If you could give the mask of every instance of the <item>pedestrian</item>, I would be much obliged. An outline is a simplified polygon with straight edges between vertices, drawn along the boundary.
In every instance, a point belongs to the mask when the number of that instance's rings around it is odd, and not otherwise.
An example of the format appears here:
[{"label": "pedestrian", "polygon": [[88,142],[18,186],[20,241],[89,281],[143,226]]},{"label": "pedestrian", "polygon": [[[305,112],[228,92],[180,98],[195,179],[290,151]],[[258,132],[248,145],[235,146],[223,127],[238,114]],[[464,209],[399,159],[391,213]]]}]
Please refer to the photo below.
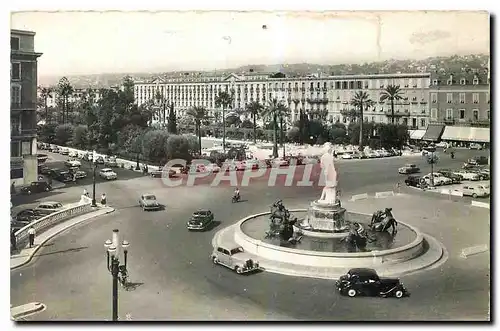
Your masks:
[{"label": "pedestrian", "polygon": [[84,188],[83,195],[87,197],[89,197],[89,194],[86,188]]},{"label": "pedestrian", "polygon": [[73,182],[76,183],[76,172],[75,172],[71,175],[73,175]]},{"label": "pedestrian", "polygon": [[31,249],[34,245],[35,234],[36,234],[35,230],[32,225],[28,230],[29,240],[29,246]]},{"label": "pedestrian", "polygon": [[12,251],[18,250],[17,249],[17,242],[15,234],[15,230],[13,229],[11,229],[11,247]]},{"label": "pedestrian", "polygon": [[101,196],[101,203],[102,205],[106,205],[106,196],[104,192]]}]

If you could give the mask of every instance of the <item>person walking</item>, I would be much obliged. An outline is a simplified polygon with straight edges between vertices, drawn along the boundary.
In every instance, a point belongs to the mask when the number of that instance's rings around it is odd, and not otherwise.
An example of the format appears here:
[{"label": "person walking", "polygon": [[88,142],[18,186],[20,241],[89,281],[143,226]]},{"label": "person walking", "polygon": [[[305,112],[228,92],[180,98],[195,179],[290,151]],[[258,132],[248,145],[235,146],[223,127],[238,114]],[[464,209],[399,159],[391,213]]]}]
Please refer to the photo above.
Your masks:
[{"label": "person walking", "polygon": [[106,196],[104,192],[101,196],[101,203],[102,205],[106,205],[106,199],[107,201]]},{"label": "person walking", "polygon": [[29,239],[29,246],[31,249],[34,245],[35,233],[36,235],[35,229],[31,226],[28,231]]},{"label": "person walking", "polygon": [[86,188],[84,188],[83,195],[87,197],[89,197],[89,194]]},{"label": "person walking", "polygon": [[17,250],[17,240],[15,235],[15,231],[13,228],[11,231],[11,251],[13,251]]}]

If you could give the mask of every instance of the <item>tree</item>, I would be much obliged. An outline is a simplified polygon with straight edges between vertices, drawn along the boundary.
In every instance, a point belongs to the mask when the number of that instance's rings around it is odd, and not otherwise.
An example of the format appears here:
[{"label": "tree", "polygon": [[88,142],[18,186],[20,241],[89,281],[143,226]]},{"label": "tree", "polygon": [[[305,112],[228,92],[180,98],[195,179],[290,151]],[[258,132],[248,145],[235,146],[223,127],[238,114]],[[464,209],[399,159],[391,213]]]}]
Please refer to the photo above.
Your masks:
[{"label": "tree", "polygon": [[71,140],[73,136],[73,126],[69,124],[61,124],[60,126],[59,124],[55,130],[55,143],[62,146],[67,146],[68,144]]},{"label": "tree", "polygon": [[178,159],[182,159],[187,161],[185,162],[191,162],[191,156],[189,150],[189,142],[187,137],[183,135],[170,135],[167,140],[167,146],[166,150],[167,152],[167,156],[169,160]]},{"label": "tree", "polygon": [[264,108],[263,104],[262,106],[258,101],[252,101],[246,106],[246,110],[251,116],[253,123],[253,139],[255,144],[256,142],[256,135],[257,137],[256,131],[257,129],[256,120],[261,114]]},{"label": "tree", "polygon": [[75,127],[73,132],[72,145],[77,148],[82,149],[86,149],[88,146],[88,130],[87,126],[82,125],[78,125],[80,126]]},{"label": "tree", "polygon": [[391,123],[394,124],[394,117],[395,119],[394,110],[394,101],[396,100],[400,100],[403,98],[402,93],[400,86],[390,85],[389,85],[381,92],[380,101],[390,100],[391,110]]},{"label": "tree", "polygon": [[54,142],[55,137],[56,133],[56,129],[58,125],[55,123],[46,123],[45,125],[37,127],[37,132],[39,140],[43,142],[49,143],[49,144]]},{"label": "tree", "polygon": [[[240,127],[240,128],[251,129],[253,128],[254,136],[254,137],[256,136],[256,132],[255,127],[251,121],[247,119],[245,119],[241,122]],[[255,139],[254,140],[255,142]]]},{"label": "tree", "polygon": [[168,123],[168,132],[172,134],[177,134],[177,120],[176,115],[174,109],[174,103],[171,103],[169,108]]},{"label": "tree", "polygon": [[363,126],[364,118],[363,113],[365,109],[374,104],[374,103],[369,97],[368,93],[363,91],[357,91],[354,96],[354,97],[351,101],[351,105],[359,109],[359,125],[360,123],[359,149],[362,150],[363,146]]},{"label": "tree", "polygon": [[225,154],[226,143],[225,145],[226,131],[226,123],[225,112],[226,108],[232,106],[234,100],[233,95],[225,91],[219,91],[219,92],[215,99],[215,106],[218,107],[222,107],[222,111],[223,131],[223,150]]},{"label": "tree", "polygon": [[276,98],[269,100],[268,104],[262,113],[262,117],[272,118],[273,138],[273,144],[274,142],[273,151],[273,157],[276,158],[278,157],[277,135],[278,123],[278,117],[281,112],[283,107],[286,107],[280,102]]},{"label": "tree", "polygon": [[335,123],[328,128],[329,136],[329,140],[335,144],[341,144],[345,142],[347,134],[347,129],[344,124],[340,123]]},{"label": "tree", "polygon": [[195,106],[187,110],[187,115],[192,117],[194,120],[196,128],[196,132],[198,137],[199,147],[199,154],[201,155],[202,151],[201,136],[201,126],[203,121],[206,120],[207,116],[207,110],[203,107],[199,106]]},{"label": "tree", "polygon": [[167,159],[167,142],[169,135],[166,131],[162,130],[152,130],[145,133],[142,142],[142,153],[145,158],[155,163],[165,163]]},{"label": "tree", "polygon": [[391,124],[380,123],[377,128],[378,134],[380,138],[380,143],[382,147],[387,148],[396,148],[401,149],[408,140],[409,136],[407,125]]},{"label": "tree", "polygon": [[38,87],[45,111],[45,122],[47,123],[49,122],[48,109],[48,98],[52,98],[53,88],[51,87]]},{"label": "tree", "polygon": [[69,113],[68,106],[68,101],[69,97],[73,94],[74,90],[67,77],[62,77],[59,81],[56,90],[57,90],[57,94],[60,99],[60,104],[62,112],[62,123],[64,124],[67,122],[68,118],[67,118]]},{"label": "tree", "polygon": [[287,134],[289,141],[294,142],[299,142],[300,140],[300,130],[299,128],[294,126],[289,130],[288,130]]}]

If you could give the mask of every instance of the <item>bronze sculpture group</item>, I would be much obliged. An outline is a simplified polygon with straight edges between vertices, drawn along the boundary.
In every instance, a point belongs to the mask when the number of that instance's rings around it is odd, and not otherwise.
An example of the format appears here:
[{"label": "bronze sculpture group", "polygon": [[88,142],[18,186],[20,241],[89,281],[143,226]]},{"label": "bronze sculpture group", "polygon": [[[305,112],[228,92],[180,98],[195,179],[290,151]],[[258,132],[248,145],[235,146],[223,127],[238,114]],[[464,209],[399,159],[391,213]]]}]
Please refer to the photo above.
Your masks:
[{"label": "bronze sculpture group", "polygon": [[[297,223],[297,218],[292,219],[289,210],[284,205],[282,200],[278,200],[271,206],[270,227],[265,236],[266,239],[279,238],[282,243],[295,244],[300,243],[302,236],[301,232],[295,232],[293,226]],[[349,233],[341,241],[345,242],[349,251],[366,251],[367,242],[368,243],[378,240],[369,233],[359,223],[346,221],[350,226]],[[392,241],[397,232],[397,222],[392,214],[392,208],[387,208],[383,211],[379,210],[373,213],[369,227],[372,232],[387,233],[391,238]]]}]

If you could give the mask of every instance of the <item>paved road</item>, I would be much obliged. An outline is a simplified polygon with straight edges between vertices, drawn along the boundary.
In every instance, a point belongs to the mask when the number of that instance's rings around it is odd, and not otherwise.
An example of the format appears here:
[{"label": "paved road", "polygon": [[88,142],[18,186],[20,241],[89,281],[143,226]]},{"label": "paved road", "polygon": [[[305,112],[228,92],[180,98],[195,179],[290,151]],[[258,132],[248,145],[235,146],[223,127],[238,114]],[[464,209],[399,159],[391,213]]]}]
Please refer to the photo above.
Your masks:
[{"label": "paved road", "polygon": [[[448,262],[439,268],[402,278],[412,293],[412,297],[396,302],[391,299],[365,298],[349,299],[336,294],[331,281],[289,277],[267,273],[239,277],[224,268],[212,265],[208,258],[211,250],[211,238],[217,229],[234,223],[243,216],[265,210],[276,198],[281,197],[290,208],[307,206],[308,201],[318,197],[321,188],[313,187],[289,188],[280,186],[268,188],[264,181],[258,181],[242,191],[244,203],[230,204],[232,188],[200,186],[167,189],[159,181],[148,178],[132,178],[103,184],[117,212],[92,222],[81,225],[49,243],[31,265],[11,273],[11,304],[16,305],[38,300],[48,306],[47,310],[31,318],[36,320],[57,319],[89,319],[100,320],[109,318],[111,280],[106,270],[103,242],[110,237],[113,228],[117,228],[131,242],[130,267],[131,281],[139,283],[134,291],[120,293],[120,315],[123,320],[128,312],[133,319],[197,319],[210,320],[233,319],[275,319],[360,320],[394,320],[487,319],[489,286],[489,256],[485,253],[465,259],[458,257],[462,249],[471,246],[489,243],[489,214],[487,210],[467,207],[461,202],[441,200],[437,205],[435,195],[406,195],[388,200],[372,200],[348,205],[361,211],[371,211],[389,204],[393,207],[396,215],[426,232],[432,233],[445,244],[450,254]],[[379,191],[393,186],[399,177],[395,168],[406,161],[399,159],[383,159],[339,164],[343,194],[365,191]],[[199,208],[211,208],[221,224],[207,233],[191,233],[186,230],[185,223],[193,210]],[[165,211],[143,213],[137,206],[138,195],[145,191],[154,193],[167,206]]]}]

